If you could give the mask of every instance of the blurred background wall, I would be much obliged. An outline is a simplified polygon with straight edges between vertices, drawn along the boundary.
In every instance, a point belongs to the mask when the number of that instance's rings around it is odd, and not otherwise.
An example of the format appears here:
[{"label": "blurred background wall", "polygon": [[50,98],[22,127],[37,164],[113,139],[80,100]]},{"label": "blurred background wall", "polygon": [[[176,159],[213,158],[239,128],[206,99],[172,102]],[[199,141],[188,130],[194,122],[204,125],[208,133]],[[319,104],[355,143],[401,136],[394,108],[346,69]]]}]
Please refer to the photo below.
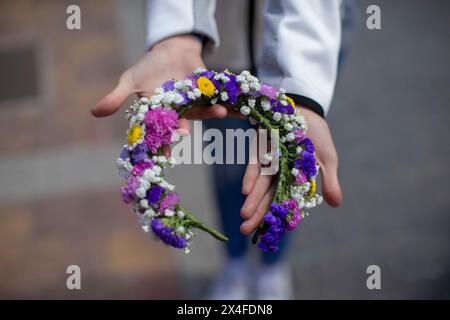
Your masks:
[{"label": "blurred background wall", "polygon": [[[81,8],[82,28],[79,32],[66,29],[66,9],[73,1],[2,0],[0,4],[0,208],[0,298],[200,298],[221,262],[221,245],[204,235],[197,237],[191,255],[181,254],[150,240],[139,228],[128,207],[121,203],[118,192],[121,182],[115,171],[114,160],[123,143],[126,124],[122,111],[107,119],[93,119],[88,112],[94,103],[112,88],[121,72],[145,51],[143,1],[75,1]],[[351,47],[339,80],[334,101],[328,118],[340,156],[340,174],[344,190],[344,204],[339,210],[321,206],[302,224],[289,259],[295,269],[296,298],[450,298],[450,201],[449,197],[450,161],[449,127],[450,79],[450,4],[446,0],[384,1],[358,1],[357,15],[362,19],[357,21]],[[175,169],[170,173],[184,199],[185,204],[209,223],[218,225],[214,197],[211,193],[209,167],[193,165]],[[225,43],[221,52],[207,59],[208,66],[220,68],[225,57],[233,61],[237,69],[245,66],[247,53],[242,42],[235,51]],[[382,30],[370,31],[365,26],[365,10],[369,4],[379,4],[382,11]],[[82,272],[82,291],[69,291],[66,287],[66,267],[72,264],[80,265]],[[380,265],[382,273],[382,290],[369,291],[366,286],[366,267],[372,264]],[[236,23],[241,23],[245,10],[234,14]],[[222,33],[227,32],[226,21],[219,21]],[[218,7],[227,10],[223,0]]]}]

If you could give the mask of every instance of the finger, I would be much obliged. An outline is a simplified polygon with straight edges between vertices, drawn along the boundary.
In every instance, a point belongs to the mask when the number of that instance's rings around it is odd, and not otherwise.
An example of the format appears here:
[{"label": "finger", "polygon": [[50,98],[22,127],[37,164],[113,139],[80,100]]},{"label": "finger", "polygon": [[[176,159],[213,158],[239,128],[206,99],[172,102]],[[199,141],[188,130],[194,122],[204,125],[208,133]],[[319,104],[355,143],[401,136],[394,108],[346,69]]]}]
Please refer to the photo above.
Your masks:
[{"label": "finger", "polygon": [[164,145],[162,148],[162,155],[166,157],[166,158],[170,157],[171,154],[170,145]]},{"label": "finger", "polygon": [[254,187],[251,193],[247,197],[241,209],[240,213],[242,218],[246,219],[250,218],[254,213],[265,194],[268,190],[272,181],[272,176],[266,175],[260,175],[257,179]]},{"label": "finger", "polygon": [[277,185],[273,184],[263,198],[254,214],[247,220],[242,223],[240,227],[240,231],[245,235],[249,234],[256,230],[261,223],[263,219],[265,214],[268,210],[269,206],[273,199],[274,193],[275,195],[276,186]]},{"label": "finger", "polygon": [[180,136],[187,136],[189,135],[191,130],[189,121],[188,120],[184,118],[180,118],[178,123],[178,127],[177,132]]},{"label": "finger", "polygon": [[249,163],[246,169],[242,184],[242,194],[247,195],[252,191],[256,181],[260,173],[260,165],[258,161],[258,153],[257,146],[258,140],[256,134],[252,140],[250,148],[250,152]]},{"label": "finger", "polygon": [[227,116],[236,117],[236,118],[243,119],[243,120],[247,118],[247,116],[246,116],[239,111],[237,110],[235,110],[231,108],[227,108]]},{"label": "finger", "polygon": [[96,117],[101,117],[108,116],[112,114],[118,110],[127,98],[129,96],[134,93],[133,83],[127,74],[124,74],[120,79],[118,84],[114,90],[101,99],[91,111],[92,115]]},{"label": "finger", "polygon": [[323,196],[327,203],[333,207],[337,207],[341,205],[342,201],[342,193],[337,173],[337,159],[335,163],[326,163],[326,162],[321,165],[322,189]]},{"label": "finger", "polygon": [[260,173],[260,165],[256,163],[255,164],[249,163],[246,169],[242,184],[242,191],[243,195],[249,195],[252,191],[254,187],[258,177]]},{"label": "finger", "polygon": [[213,106],[203,107],[197,107],[185,113],[185,118],[190,119],[195,119],[202,120],[212,118],[219,118],[221,119],[226,117],[227,115],[227,110],[224,106],[220,105],[211,105]]}]

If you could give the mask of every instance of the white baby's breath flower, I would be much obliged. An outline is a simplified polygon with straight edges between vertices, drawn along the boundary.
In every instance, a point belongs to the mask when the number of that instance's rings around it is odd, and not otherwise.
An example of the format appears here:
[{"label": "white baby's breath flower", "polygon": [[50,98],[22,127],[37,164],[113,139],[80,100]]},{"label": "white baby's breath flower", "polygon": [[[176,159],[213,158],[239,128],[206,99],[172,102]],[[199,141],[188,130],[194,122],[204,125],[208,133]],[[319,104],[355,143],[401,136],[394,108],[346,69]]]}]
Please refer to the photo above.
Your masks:
[{"label": "white baby's breath flower", "polygon": [[269,111],[271,108],[270,103],[268,99],[263,99],[261,102],[261,106],[264,111]]},{"label": "white baby's breath flower", "polygon": [[280,121],[282,117],[281,113],[277,112],[275,112],[272,117],[274,121],[278,122],[279,121]]},{"label": "white baby's breath flower", "polygon": [[141,197],[141,199],[146,197],[146,192],[148,191],[144,188],[142,187],[140,187],[136,189],[136,194],[140,199]]},{"label": "white baby's breath flower", "polygon": [[248,101],[248,105],[250,108],[254,108],[256,103],[256,100],[254,99],[249,99]]},{"label": "white baby's breath flower", "polygon": [[145,208],[149,208],[148,200],[146,199],[142,199],[141,201],[140,199],[140,203],[139,201],[141,207]]},{"label": "white baby's breath flower", "polygon": [[153,170],[151,169],[146,169],[143,174],[143,177],[149,181],[152,182],[155,176],[155,174]]},{"label": "white baby's breath flower", "polygon": [[164,156],[158,156],[157,161],[157,162],[161,164],[165,164],[167,160],[168,159]]},{"label": "white baby's breath flower", "polygon": [[195,100],[196,98],[196,96],[193,91],[189,91],[188,93],[187,91],[187,96],[189,100]]},{"label": "white baby's breath flower", "polygon": [[292,175],[297,176],[299,172],[300,171],[296,168],[293,168],[291,171]]},{"label": "white baby's breath flower", "polygon": [[185,213],[183,211],[179,210],[177,212],[177,216],[181,219],[185,217]]},{"label": "white baby's breath flower", "polygon": [[173,166],[177,164],[177,162],[175,158],[171,156],[171,157],[168,158],[167,161],[169,164],[169,165]]},{"label": "white baby's breath flower", "polygon": [[156,214],[155,210],[153,208],[149,208],[144,212],[143,216],[147,218],[153,218]]},{"label": "white baby's breath flower", "polygon": [[143,177],[139,177],[141,178],[138,178],[139,184],[140,182],[140,187],[141,187],[147,190],[150,188],[150,182]]},{"label": "white baby's breath flower", "polygon": [[250,90],[249,85],[245,83],[242,83],[240,87],[241,90],[244,94],[249,92]]},{"label": "white baby's breath flower", "polygon": [[194,70],[194,74],[198,75],[199,74],[205,71],[203,68],[199,67],[198,67]]},{"label": "white baby's breath flower", "polygon": [[156,165],[154,166],[153,166],[151,170],[154,172],[155,176],[159,176],[161,174],[162,170],[160,166]]},{"label": "white baby's breath flower", "polygon": [[284,126],[286,130],[291,131],[292,131],[294,127],[293,126],[291,123],[286,123],[285,126]]},{"label": "white baby's breath flower", "polygon": [[196,88],[193,90],[195,97],[201,97],[202,93],[201,92],[198,88]]},{"label": "white baby's breath flower", "polygon": [[143,105],[147,105],[149,103],[149,99],[146,97],[142,97],[139,99],[139,103]]},{"label": "white baby's breath flower", "polygon": [[179,234],[183,234],[185,232],[185,228],[183,226],[179,226],[178,228],[177,226],[176,233]]},{"label": "white baby's breath flower", "polygon": [[229,99],[228,93],[226,91],[222,91],[224,92],[221,92],[220,96],[221,100],[225,102],[226,101]]},{"label": "white baby's breath flower", "polygon": [[296,153],[299,154],[304,150],[299,146],[297,146],[296,149]]},{"label": "white baby's breath flower", "polygon": [[218,100],[216,99],[218,98],[215,98],[211,99],[210,103],[211,101],[211,104],[216,104]]},{"label": "white baby's breath flower", "polygon": [[172,217],[174,215],[174,211],[169,209],[167,209],[164,211],[164,215],[168,217]]},{"label": "white baby's breath flower", "polygon": [[243,105],[245,106],[243,106],[240,108],[240,112],[244,115],[249,115],[251,113],[251,109],[247,106]]},{"label": "white baby's breath flower", "polygon": [[294,133],[291,132],[289,133],[285,136],[286,141],[290,142],[294,140],[295,140],[295,136]]}]

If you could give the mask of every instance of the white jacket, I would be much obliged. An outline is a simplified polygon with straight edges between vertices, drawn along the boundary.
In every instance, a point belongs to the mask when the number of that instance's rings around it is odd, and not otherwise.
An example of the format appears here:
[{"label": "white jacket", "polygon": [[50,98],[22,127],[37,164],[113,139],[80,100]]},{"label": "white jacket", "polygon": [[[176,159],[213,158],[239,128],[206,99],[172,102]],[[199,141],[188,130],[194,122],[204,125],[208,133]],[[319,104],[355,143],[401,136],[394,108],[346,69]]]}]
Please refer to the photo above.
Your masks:
[{"label": "white jacket", "polygon": [[[337,76],[338,58],[341,40],[341,20],[342,0],[267,0],[263,10],[263,27],[257,66],[258,76],[262,81],[275,86],[285,88],[298,104],[307,106],[322,115],[326,114],[331,103]],[[149,47],[166,38],[176,35],[193,33],[203,35],[218,48],[220,41],[215,16],[216,2],[215,0],[147,0],[147,43]],[[225,3],[231,5],[237,1],[229,0]],[[231,30],[223,31],[233,37]],[[233,25],[233,20],[228,22]]]}]

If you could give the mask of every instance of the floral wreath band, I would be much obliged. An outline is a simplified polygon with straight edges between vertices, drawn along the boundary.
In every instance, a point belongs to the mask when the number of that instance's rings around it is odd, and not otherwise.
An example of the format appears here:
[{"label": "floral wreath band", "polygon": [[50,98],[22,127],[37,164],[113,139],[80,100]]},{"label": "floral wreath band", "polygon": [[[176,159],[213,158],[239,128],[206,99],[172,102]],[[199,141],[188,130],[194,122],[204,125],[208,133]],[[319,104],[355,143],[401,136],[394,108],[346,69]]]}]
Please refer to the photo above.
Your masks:
[{"label": "floral wreath band", "polygon": [[276,191],[272,202],[253,238],[253,242],[263,251],[277,251],[279,242],[285,233],[294,229],[307,214],[305,209],[314,207],[322,202],[322,197],[316,193],[316,179],[319,169],[315,156],[314,146],[310,139],[306,137],[307,125],[305,118],[299,114],[293,100],[287,96],[285,90],[262,83],[246,70],[237,76],[226,70],[219,73],[202,69],[198,69],[183,80],[168,80],[149,98],[144,97],[134,102],[126,112],[126,117],[129,122],[127,133],[127,142],[117,160],[118,173],[126,180],[126,185],[121,188],[123,202],[133,204],[133,210],[145,232],[152,230],[155,236],[167,244],[176,248],[184,249],[188,254],[190,244],[195,234],[194,229],[200,229],[223,241],[229,240],[218,231],[204,224],[180,204],[180,196],[174,192],[175,187],[164,179],[164,168],[175,166],[175,159],[162,156],[162,146],[171,144],[178,125],[178,119],[186,112],[194,108],[219,103],[239,111],[244,115],[249,117],[250,121],[271,132],[277,129],[280,139],[278,149],[266,155],[269,160],[278,157],[279,169]]}]

